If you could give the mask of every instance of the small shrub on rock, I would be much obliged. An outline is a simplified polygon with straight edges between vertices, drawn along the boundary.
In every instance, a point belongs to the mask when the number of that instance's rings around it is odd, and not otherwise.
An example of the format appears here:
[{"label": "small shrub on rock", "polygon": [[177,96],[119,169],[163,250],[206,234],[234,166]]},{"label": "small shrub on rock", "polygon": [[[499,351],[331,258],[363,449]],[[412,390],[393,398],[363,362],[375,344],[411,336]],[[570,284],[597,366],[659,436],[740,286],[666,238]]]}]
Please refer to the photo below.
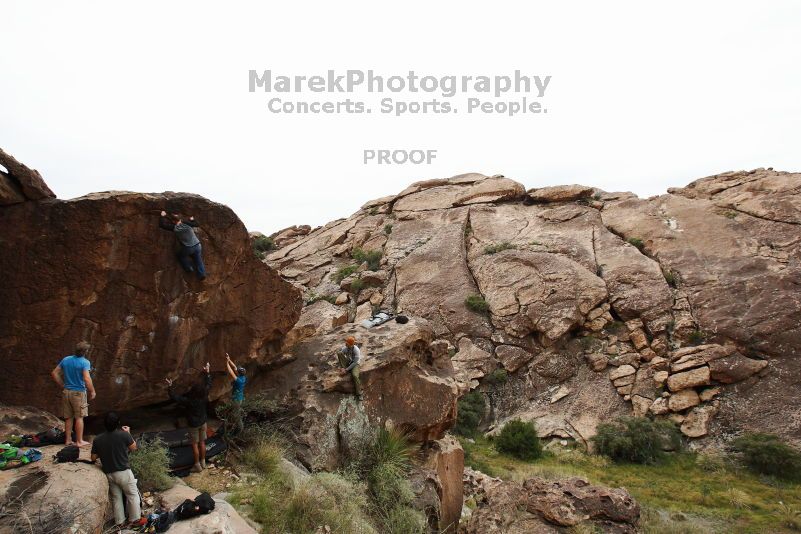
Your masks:
[{"label": "small shrub on rock", "polygon": [[264,258],[266,252],[273,250],[276,248],[275,244],[272,238],[267,236],[261,236],[256,237],[252,241],[252,247],[256,256],[260,259]]},{"label": "small shrub on rock", "polygon": [[365,251],[360,248],[354,248],[351,253],[352,258],[360,263],[367,262],[369,270],[374,271],[378,270],[380,266],[380,262],[383,254],[381,250],[371,250]]},{"label": "small shrub on rock", "polygon": [[365,281],[359,278],[352,281],[350,285],[350,292],[355,295],[359,293],[366,286]]},{"label": "small shrub on rock", "polygon": [[264,474],[269,474],[275,472],[278,468],[284,453],[283,445],[279,441],[264,438],[258,442],[246,448],[242,458],[244,463]]},{"label": "small shrub on rock", "polygon": [[496,449],[500,452],[509,454],[523,460],[532,460],[538,458],[542,455],[542,446],[535,427],[533,423],[516,420],[512,420],[505,425],[497,437],[495,444]]},{"label": "small shrub on rock", "polygon": [[643,251],[644,247],[644,243],[642,239],[636,237],[632,237],[627,240],[629,244],[635,246],[638,250]]},{"label": "small shrub on rock", "polygon": [[787,480],[796,480],[801,479],[801,453],[785,443],[777,435],[762,433],[748,433],[732,441],[732,448],[740,457],[742,461],[748,468],[757,473]]},{"label": "small shrub on rock", "polygon": [[332,276],[337,283],[340,283],[343,279],[352,274],[358,269],[358,265],[350,265],[339,268]]},{"label": "small shrub on rock", "polygon": [[454,429],[454,433],[467,437],[471,437],[475,435],[481,420],[484,417],[485,407],[484,395],[477,391],[473,391],[465,395],[458,401],[457,420]]},{"label": "small shrub on rock", "polygon": [[487,313],[489,309],[489,305],[484,298],[480,295],[469,295],[465,301],[465,305],[472,311],[479,313]]},{"label": "small shrub on rock", "polygon": [[334,473],[316,473],[290,496],[287,501],[283,519],[283,527],[275,532],[308,533],[322,531],[319,526],[327,525],[331,532],[351,534],[374,533],[366,514],[368,504],[362,486]]},{"label": "small shrub on rock", "polygon": [[141,440],[137,445],[137,449],[129,455],[130,466],[143,491],[163,491],[173,486],[174,482],[169,473],[169,456],[168,449],[161,439]]},{"label": "small shrub on rock", "polygon": [[706,335],[703,331],[699,330],[693,330],[689,335],[688,339],[691,345],[699,345],[703,344],[706,340]]},{"label": "small shrub on rock", "polygon": [[498,386],[502,385],[506,383],[508,379],[508,372],[504,369],[497,369],[485,377],[484,382],[492,386]]},{"label": "small shrub on rock", "polygon": [[673,423],[666,421],[656,421],[643,417],[621,417],[612,422],[598,425],[597,435],[591,438],[596,448],[597,453],[608,457],[617,462],[628,462],[642,464],[649,464],[654,463],[663,457],[665,449],[678,449],[682,443],[678,430]]},{"label": "small shrub on rock", "polygon": [[518,248],[516,246],[508,242],[504,242],[499,244],[495,244],[485,247],[484,252],[486,254],[495,254],[502,251],[507,250],[514,249]]}]

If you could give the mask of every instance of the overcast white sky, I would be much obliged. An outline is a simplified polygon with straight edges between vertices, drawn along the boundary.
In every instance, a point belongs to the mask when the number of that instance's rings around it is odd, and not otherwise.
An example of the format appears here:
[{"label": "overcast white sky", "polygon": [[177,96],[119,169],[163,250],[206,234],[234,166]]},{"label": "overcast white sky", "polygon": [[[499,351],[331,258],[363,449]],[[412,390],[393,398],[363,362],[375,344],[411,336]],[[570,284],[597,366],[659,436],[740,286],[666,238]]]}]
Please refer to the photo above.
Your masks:
[{"label": "overcast white sky", "polygon": [[[532,187],[563,183],[580,183],[649,196],[713,173],[764,166],[801,171],[801,2],[480,2],[324,2],[193,2],[3,2],[0,20],[0,146],[42,174],[59,197],[70,198],[102,190],[191,191],[231,206],[250,229],[271,232],[293,224],[320,224],[350,214],[369,199],[398,192],[412,181],[473,171],[505,175]],[[372,69],[387,76],[415,71],[420,75],[504,75],[516,70],[553,78],[542,101],[549,114],[512,117],[461,113],[450,115],[279,115],[267,111],[268,94],[248,92],[248,71],[270,69],[276,74],[315,76],[329,69]],[[432,165],[363,165],[364,148],[436,149],[439,155]],[[349,94],[278,95],[293,100],[344,100]],[[437,95],[387,95],[402,99],[427,100]]]}]

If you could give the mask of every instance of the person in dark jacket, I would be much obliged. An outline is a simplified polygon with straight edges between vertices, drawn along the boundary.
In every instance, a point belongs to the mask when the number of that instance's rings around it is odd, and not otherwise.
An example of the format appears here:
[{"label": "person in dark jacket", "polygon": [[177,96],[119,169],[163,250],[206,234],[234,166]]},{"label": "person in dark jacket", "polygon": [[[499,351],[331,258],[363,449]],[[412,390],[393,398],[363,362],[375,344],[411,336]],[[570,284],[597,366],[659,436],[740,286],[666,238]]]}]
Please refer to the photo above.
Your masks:
[{"label": "person in dark jacket", "polygon": [[198,279],[203,280],[206,278],[206,271],[202,256],[202,247],[200,241],[195,233],[194,228],[199,226],[192,216],[188,221],[183,221],[179,214],[172,214],[169,219],[166,212],[162,210],[159,224],[160,228],[174,233],[180,247],[178,254],[178,259],[183,269],[187,272],[197,272]]},{"label": "person in dark jacket", "polygon": [[207,420],[207,410],[208,396],[212,380],[210,373],[210,366],[208,362],[203,369],[205,373],[201,380],[190,388],[186,395],[176,394],[173,390],[173,382],[170,378],[165,379],[168,385],[168,393],[171,399],[183,408],[189,425],[189,435],[194,457],[194,464],[190,471],[199,472],[206,468],[205,456],[206,452]]}]

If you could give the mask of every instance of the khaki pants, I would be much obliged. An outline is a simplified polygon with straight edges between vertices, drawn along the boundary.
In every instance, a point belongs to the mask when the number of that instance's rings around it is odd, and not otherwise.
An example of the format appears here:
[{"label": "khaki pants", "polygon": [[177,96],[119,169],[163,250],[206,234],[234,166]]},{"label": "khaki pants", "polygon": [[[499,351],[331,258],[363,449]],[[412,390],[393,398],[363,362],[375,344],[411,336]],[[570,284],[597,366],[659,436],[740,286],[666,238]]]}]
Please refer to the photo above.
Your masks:
[{"label": "khaki pants", "polygon": [[[361,389],[360,376],[359,365],[357,365],[352,368],[350,372],[352,377],[354,386],[355,393],[357,396],[361,396]],[[337,352],[338,361],[341,367],[346,368],[350,365],[347,356],[341,353],[342,352]]]},{"label": "khaki pants", "polygon": [[119,525],[125,522],[125,511],[123,501],[123,496],[127,501],[127,508],[129,521],[139,520],[141,516],[140,497],[137,486],[137,482],[131,470],[125,470],[106,474],[108,480],[116,525]]},{"label": "khaki pants", "polygon": [[65,389],[63,391],[63,410],[65,419],[75,419],[89,416],[88,415],[88,403],[86,391],[77,391]]},{"label": "khaki pants", "polygon": [[192,444],[203,442],[207,439],[207,423],[205,423],[199,427],[190,427],[188,430],[189,437]]}]

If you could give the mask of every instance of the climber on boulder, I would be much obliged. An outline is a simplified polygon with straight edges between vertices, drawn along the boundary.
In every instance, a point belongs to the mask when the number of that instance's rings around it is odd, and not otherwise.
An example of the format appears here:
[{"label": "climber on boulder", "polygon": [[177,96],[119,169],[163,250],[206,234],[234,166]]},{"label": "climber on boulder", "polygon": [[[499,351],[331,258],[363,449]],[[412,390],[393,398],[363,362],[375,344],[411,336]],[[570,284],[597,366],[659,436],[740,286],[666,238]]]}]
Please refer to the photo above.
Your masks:
[{"label": "climber on boulder", "polygon": [[63,407],[65,422],[65,445],[73,444],[72,436],[74,423],[75,437],[77,441],[73,442],[80,447],[86,447],[90,443],[83,440],[84,424],[83,418],[88,416],[88,407],[87,390],[90,400],[94,400],[96,394],[90,374],[91,364],[86,356],[91,347],[88,342],[82,341],[76,345],[75,355],[65,356],[51,373],[52,378],[63,390]]},{"label": "climber on boulder", "polygon": [[350,372],[354,385],[354,389],[357,399],[361,400],[362,396],[359,366],[361,359],[360,349],[357,345],[354,337],[350,336],[345,339],[345,346],[337,352],[337,357],[340,367],[341,365],[340,374],[343,375]]},{"label": "climber on boulder", "polygon": [[207,410],[208,396],[212,380],[210,373],[210,364],[206,363],[204,367],[204,374],[199,382],[193,385],[185,395],[176,394],[173,390],[173,380],[168,378],[164,379],[168,385],[168,393],[171,399],[184,409],[184,413],[190,427],[188,431],[193,452],[194,464],[190,471],[199,472],[206,468],[205,456],[206,452],[207,422]]},{"label": "climber on boulder", "polygon": [[182,267],[185,271],[190,273],[196,271],[199,279],[203,281],[206,277],[206,271],[202,256],[202,247],[200,241],[195,233],[194,228],[199,226],[192,216],[188,221],[183,221],[180,215],[173,213],[168,219],[166,211],[162,211],[159,223],[160,228],[174,233],[180,247],[178,254],[178,259]]},{"label": "climber on boulder", "polygon": [[246,382],[247,381],[245,368],[241,366],[237,367],[230,357],[228,353],[226,353],[226,367],[229,374],[233,380],[232,397],[233,402],[241,404],[244,400],[244,390]]}]

